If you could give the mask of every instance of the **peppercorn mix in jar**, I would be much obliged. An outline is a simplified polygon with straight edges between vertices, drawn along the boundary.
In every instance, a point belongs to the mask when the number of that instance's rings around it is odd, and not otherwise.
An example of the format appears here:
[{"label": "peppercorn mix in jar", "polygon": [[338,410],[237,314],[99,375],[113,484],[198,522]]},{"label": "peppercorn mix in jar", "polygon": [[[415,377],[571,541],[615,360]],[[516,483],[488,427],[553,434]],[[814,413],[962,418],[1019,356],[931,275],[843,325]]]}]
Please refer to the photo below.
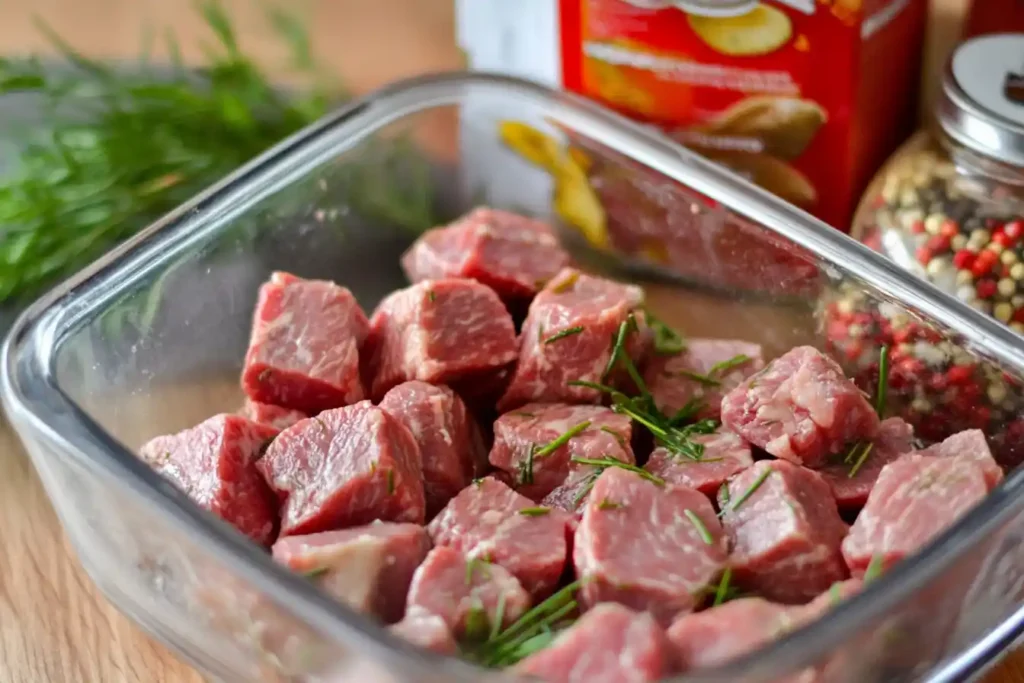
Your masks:
[{"label": "peppercorn mix in jar", "polygon": [[[951,56],[933,126],[911,138],[882,169],[868,188],[853,223],[853,236],[949,294],[1024,334],[1024,75],[1024,35],[1002,34],[975,38],[961,45]],[[1017,445],[1024,432],[1024,392],[995,370],[984,370],[955,345],[908,316],[866,299],[856,291],[840,289],[824,306],[827,343],[869,384],[875,380],[880,348],[890,349],[889,388],[904,404],[918,435],[931,441],[960,430],[1008,423],[996,442],[1003,464],[1015,464],[1024,459],[1024,447]]]}]

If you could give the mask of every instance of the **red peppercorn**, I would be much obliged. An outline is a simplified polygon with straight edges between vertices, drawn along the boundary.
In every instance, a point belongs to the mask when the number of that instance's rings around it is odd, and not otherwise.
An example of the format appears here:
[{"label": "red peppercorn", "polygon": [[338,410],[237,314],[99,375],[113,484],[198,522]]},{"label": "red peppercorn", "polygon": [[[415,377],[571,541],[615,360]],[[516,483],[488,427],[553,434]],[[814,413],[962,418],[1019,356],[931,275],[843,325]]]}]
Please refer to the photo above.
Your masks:
[{"label": "red peppercorn", "polygon": [[931,377],[928,384],[931,390],[938,392],[944,391],[949,386],[948,378],[943,374],[937,373]]},{"label": "red peppercorn", "polygon": [[1012,322],[1024,323],[1024,308],[1018,308],[1013,314],[1011,318]]},{"label": "red peppercorn", "polygon": [[939,234],[948,238],[951,238],[960,233],[960,228],[958,224],[951,219],[947,219],[940,225]]},{"label": "red peppercorn", "polygon": [[911,233],[916,234],[921,234],[925,232],[925,225],[923,220],[918,219],[911,222],[910,229]]},{"label": "red peppercorn", "polygon": [[926,243],[926,247],[934,253],[941,253],[949,250],[951,241],[949,236],[941,235],[942,234],[931,237]]},{"label": "red peppercorn", "polygon": [[1003,233],[1005,234],[1014,241],[1019,240],[1024,234],[1024,221],[1018,220],[1014,220],[1007,223],[1003,226]]},{"label": "red peppercorn", "polygon": [[1012,246],[1014,239],[1004,232],[996,232],[992,237],[992,242],[996,243],[1000,245],[1005,248]]},{"label": "red peppercorn", "polygon": [[975,428],[983,428],[988,425],[991,417],[991,409],[983,405],[974,407],[974,424]]},{"label": "red peppercorn", "polygon": [[933,257],[933,252],[926,247],[920,247],[916,253],[917,260],[923,265],[927,265],[931,261]]},{"label": "red peppercorn", "polygon": [[976,260],[977,254],[969,249],[964,248],[956,252],[953,258],[953,263],[957,269],[963,270],[970,269]]},{"label": "red peppercorn", "polygon": [[975,369],[973,365],[953,365],[946,372],[946,379],[952,384],[958,385],[970,382],[973,376]]},{"label": "red peppercorn", "polygon": [[982,299],[988,299],[994,296],[998,290],[998,287],[996,281],[992,279],[985,279],[977,282],[975,287],[977,296]]},{"label": "red peppercorn", "polygon": [[972,273],[975,277],[981,277],[989,273],[994,265],[998,261],[999,257],[995,252],[988,250],[983,250],[977,257],[974,263],[970,269]]}]

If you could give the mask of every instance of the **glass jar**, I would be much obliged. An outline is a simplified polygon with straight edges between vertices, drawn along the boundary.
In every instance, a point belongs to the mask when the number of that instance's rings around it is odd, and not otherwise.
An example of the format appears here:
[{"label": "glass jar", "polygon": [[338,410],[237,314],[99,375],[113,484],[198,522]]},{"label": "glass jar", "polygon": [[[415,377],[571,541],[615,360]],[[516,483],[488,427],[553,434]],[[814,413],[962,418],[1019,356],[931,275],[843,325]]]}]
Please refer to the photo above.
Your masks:
[{"label": "glass jar", "polygon": [[[905,269],[1024,334],[1024,34],[1001,34],[973,38],[954,51],[946,70],[933,124],[907,141],[882,168],[868,188],[855,216],[851,234]],[[986,426],[997,420],[1010,423],[1009,430],[995,447],[1013,452],[1002,457],[1016,462],[1024,458],[1024,420],[1012,418],[1024,412],[1024,392],[995,369],[984,370],[964,354],[948,353],[947,343],[906,316],[867,306],[855,292],[847,292],[827,304],[825,334],[833,350],[848,358],[852,371],[877,377],[881,346],[889,349],[889,393],[912,407],[910,419],[921,437]]]}]

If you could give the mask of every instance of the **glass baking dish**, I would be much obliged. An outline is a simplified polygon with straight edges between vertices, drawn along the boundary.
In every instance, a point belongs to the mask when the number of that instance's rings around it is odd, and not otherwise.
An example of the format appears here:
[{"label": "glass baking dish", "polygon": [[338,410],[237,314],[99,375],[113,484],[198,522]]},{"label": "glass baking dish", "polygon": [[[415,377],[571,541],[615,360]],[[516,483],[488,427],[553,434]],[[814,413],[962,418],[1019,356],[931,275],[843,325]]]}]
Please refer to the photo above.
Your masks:
[{"label": "glass baking dish", "polygon": [[[268,555],[195,505],[133,457],[132,451],[151,436],[183,429],[216,412],[235,412],[243,399],[237,382],[258,284],[276,269],[335,280],[352,289],[369,311],[387,291],[403,284],[397,258],[422,228],[453,217],[479,202],[536,214],[556,221],[572,251],[590,268],[645,284],[652,309],[692,335],[747,337],[776,353],[802,341],[827,348],[828,310],[851,292],[891,316],[897,313],[929,329],[945,348],[1014,384],[1024,379],[1024,341],[1009,330],[924,283],[824,224],[648,130],[586,101],[516,79],[475,73],[422,77],[388,87],[322,120],[259,158],[44,297],[21,316],[5,344],[2,371],[4,405],[36,466],[84,567],[113,604],[216,681],[503,681],[511,677],[414,650],[322,594],[310,582],[274,564]],[[812,666],[822,682],[965,680],[1020,635],[1024,620],[1024,471],[1018,467],[987,500],[915,557],[898,566],[856,598],[837,607],[828,618],[725,667],[678,678],[709,683],[776,681]],[[565,186],[503,145],[498,126],[506,118],[527,123],[550,136],[536,139],[572,145],[581,168],[601,169],[599,228],[618,231],[670,226],[694,257],[689,267],[673,267],[590,247],[564,209]],[[1006,425],[997,420],[986,426],[994,442],[1016,444]],[[610,178],[634,194],[608,193]]]}]

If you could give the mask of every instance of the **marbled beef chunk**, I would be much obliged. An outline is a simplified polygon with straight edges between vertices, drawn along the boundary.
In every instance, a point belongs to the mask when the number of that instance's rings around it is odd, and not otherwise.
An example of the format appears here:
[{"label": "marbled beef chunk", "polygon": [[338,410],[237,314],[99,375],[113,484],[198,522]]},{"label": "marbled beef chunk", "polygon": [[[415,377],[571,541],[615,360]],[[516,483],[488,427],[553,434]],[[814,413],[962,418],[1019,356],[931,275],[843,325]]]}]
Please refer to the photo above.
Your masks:
[{"label": "marbled beef chunk", "polygon": [[304,420],[280,433],[256,465],[281,502],[281,535],[297,535],[367,524],[373,520],[424,523],[425,503],[419,450],[409,429],[367,400],[354,405],[322,412],[316,417]]},{"label": "marbled beef chunk", "polygon": [[581,470],[580,478],[585,478],[592,467],[571,462],[571,457],[597,459],[607,456],[632,464],[635,460],[630,444],[633,424],[629,418],[601,406],[531,403],[503,415],[494,423],[494,443],[489,456],[490,463],[507,474],[518,492],[538,502],[568,480],[570,471]]},{"label": "marbled beef chunk", "polygon": [[621,605],[606,603],[597,606],[587,612],[569,629],[559,634],[550,646],[526,658],[514,667],[515,674],[533,676],[547,683],[649,683],[660,680],[671,672],[672,655],[663,631],[649,614],[635,612]]},{"label": "marbled beef chunk", "polygon": [[362,613],[375,616],[386,623],[397,622],[404,615],[406,596],[415,571],[432,546],[424,528],[414,524],[375,522],[363,527],[282,538],[273,545],[273,558],[294,571],[307,575],[326,592],[350,607]]},{"label": "marbled beef chunk", "polygon": [[913,427],[902,419],[897,417],[887,419],[881,422],[878,436],[872,443],[871,449],[860,467],[850,476],[856,463],[856,456],[850,463],[840,456],[833,456],[832,461],[818,470],[829,484],[840,508],[849,509],[863,506],[883,467],[903,454],[913,450]]},{"label": "marbled beef chunk", "polygon": [[251,421],[269,426],[279,431],[289,427],[308,416],[302,412],[269,404],[256,402],[247,398],[240,413]]},{"label": "marbled beef chunk", "polygon": [[443,655],[456,655],[458,651],[458,644],[444,620],[440,617],[421,610],[412,610],[399,622],[389,627],[392,633],[419,648]]},{"label": "marbled beef chunk", "polygon": [[648,611],[661,623],[667,625],[677,614],[689,612],[699,605],[711,585],[718,580],[727,560],[727,541],[713,507],[706,496],[693,489],[655,483],[618,467],[608,467],[594,485],[575,535],[573,555],[577,576],[583,583],[579,592],[582,603],[589,606],[608,601],[617,602],[634,609]]},{"label": "marbled beef chunk", "polygon": [[458,638],[480,639],[490,632],[493,623],[500,617],[505,628],[515,621],[530,607],[530,597],[516,578],[499,565],[493,565],[478,558],[472,559],[451,548],[442,546],[432,549],[415,573],[408,593],[408,610],[414,614],[422,611],[441,617],[450,631]]},{"label": "marbled beef chunk", "polygon": [[472,558],[484,559],[510,571],[535,598],[546,597],[558,583],[567,563],[569,515],[558,509],[538,510],[535,503],[491,476],[473,483],[457,495],[428,525],[428,530],[435,544],[450,547]]},{"label": "marbled beef chunk", "polygon": [[695,435],[689,440],[703,447],[702,460],[697,460],[675,453],[664,447],[658,447],[652,452],[644,469],[670,484],[685,486],[698,490],[708,496],[715,496],[722,484],[730,477],[752,465],[753,461],[750,445],[734,433],[722,430],[711,434]]},{"label": "marbled beef chunk", "polygon": [[953,434],[944,440],[921,451],[921,455],[945,458],[957,457],[970,459],[974,461],[982,468],[989,489],[993,488],[1001,482],[1004,476],[1004,472],[995,459],[989,447],[985,434],[980,429],[972,429]]},{"label": "marbled beef chunk", "polygon": [[141,447],[140,457],[159,473],[188,495],[194,502],[226,521],[261,545],[267,545],[274,539],[276,516],[273,495],[254,465],[268,441],[277,436],[277,429],[251,421],[239,415],[222,414],[210,418],[196,426],[173,435],[157,437]]},{"label": "marbled beef chunk", "polygon": [[392,388],[406,381],[417,380],[434,384],[446,384],[466,396],[497,393],[518,353],[512,318],[494,291],[476,281],[467,279],[442,279],[425,281],[390,294],[380,303],[372,317],[370,334],[367,341],[368,371],[371,376],[371,395],[378,400]]},{"label": "marbled beef chunk", "polygon": [[700,418],[719,418],[722,397],[748,377],[764,367],[761,347],[753,343],[737,340],[701,339],[689,339],[683,352],[674,355],[653,357],[645,369],[644,378],[657,406],[666,415],[670,417],[693,401],[699,401],[702,407],[696,415]]},{"label": "marbled beef chunk", "polygon": [[530,402],[599,403],[604,397],[596,389],[569,385],[574,381],[602,382],[610,380],[603,375],[613,352],[613,341],[623,323],[632,320],[625,350],[636,361],[642,356],[649,342],[649,333],[642,311],[638,310],[643,301],[642,288],[587,275],[570,268],[561,271],[537,296],[531,305],[519,339],[519,361],[509,387],[499,403],[499,410],[507,411]]},{"label": "marbled beef chunk", "polygon": [[303,280],[287,273],[276,272],[260,289],[255,312],[251,338],[242,377],[242,386],[250,399],[312,414],[357,402],[365,397],[360,375],[360,350],[367,336],[369,325],[365,315],[349,290],[327,281]]},{"label": "marbled beef chunk", "polygon": [[723,523],[731,542],[730,563],[736,583],[768,599],[785,603],[801,603],[810,600],[839,580],[847,577],[839,547],[848,529],[840,517],[829,486],[818,473],[781,460],[758,462],[731,479],[719,497]]},{"label": "marbled beef chunk", "polygon": [[551,226],[543,222],[505,211],[478,207],[450,225],[433,229],[423,234],[402,257],[402,267],[411,282],[455,277],[475,279],[493,289],[503,300],[512,302],[531,298],[570,261],[569,255],[562,247]]},{"label": "marbled beef chunk", "polygon": [[800,625],[800,607],[769,602],[759,596],[734,600],[697,613],[685,614],[676,619],[667,631],[667,636],[675,652],[682,672],[723,665],[741,656],[752,652],[783,636]]},{"label": "marbled beef chunk", "polygon": [[854,442],[874,439],[878,434],[879,420],[872,406],[854,383],[844,376],[837,363],[812,347],[797,347],[770,363],[765,369],[749,378],[722,399],[721,416],[723,425],[774,456],[811,467],[824,464],[830,456],[841,453]]},{"label": "marbled beef chunk", "polygon": [[989,491],[988,470],[971,457],[937,457],[911,453],[902,456],[882,469],[864,507],[842,545],[843,556],[853,576],[862,576],[876,556],[882,569],[887,569],[920,549],[982,500]]},{"label": "marbled beef chunk", "polygon": [[449,387],[433,385],[418,381],[410,381],[391,389],[380,402],[379,407],[404,424],[411,432],[419,447],[421,458],[428,518],[432,518],[449,500],[470,483],[475,475],[483,472],[486,465],[486,449],[479,427],[461,399]]}]

